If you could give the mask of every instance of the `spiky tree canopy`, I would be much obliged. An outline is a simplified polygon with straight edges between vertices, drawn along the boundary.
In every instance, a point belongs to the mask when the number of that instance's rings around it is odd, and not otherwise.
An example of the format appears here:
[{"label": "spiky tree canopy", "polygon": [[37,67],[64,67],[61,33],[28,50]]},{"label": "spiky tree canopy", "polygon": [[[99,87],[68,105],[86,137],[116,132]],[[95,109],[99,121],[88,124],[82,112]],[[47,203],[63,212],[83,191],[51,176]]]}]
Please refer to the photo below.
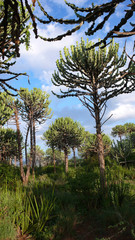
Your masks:
[{"label": "spiky tree canopy", "polygon": [[60,118],[56,119],[52,125],[50,125],[48,130],[43,134],[43,140],[46,140],[47,145],[52,148],[57,148],[61,150],[68,149],[72,147],[77,147],[81,141],[82,137],[81,138],[81,133],[83,130],[83,129],[78,122],[75,121],[75,123],[71,118],[67,117],[64,117],[66,118]]},{"label": "spiky tree canopy", "polygon": [[43,133],[43,135],[42,140],[46,142],[47,146],[49,146],[53,151],[55,147],[56,148],[58,143],[57,140],[58,135],[57,137],[57,131],[52,123],[52,125],[51,125],[50,125],[47,131]]},{"label": "spiky tree canopy", "polygon": [[9,120],[13,113],[13,111],[10,107],[11,104],[13,100],[13,98],[6,93],[4,92],[0,92],[0,126],[3,125]]},{"label": "spiky tree canopy", "polygon": [[117,136],[121,139],[122,136],[126,134],[126,127],[122,125],[116,125],[116,126],[112,128],[112,130],[111,134],[113,137],[117,137]]},{"label": "spiky tree canopy", "polygon": [[51,112],[52,111],[49,107],[50,102],[49,99],[49,94],[48,94],[44,91],[38,88],[34,88],[31,90],[30,91],[26,88],[20,88],[19,97],[20,95],[21,103],[20,101],[21,113],[22,119],[27,122],[28,120],[29,122],[29,115],[30,111],[34,112],[32,114],[33,119],[40,124],[45,122],[49,117],[50,119],[52,115]]},{"label": "spiky tree canopy", "polygon": [[125,125],[124,123],[125,130],[126,128],[126,133],[129,134],[134,133],[135,131],[135,124],[133,123],[126,123]]},{"label": "spiky tree canopy", "polygon": [[[60,162],[64,161],[64,153],[60,151],[57,149],[55,149],[55,158],[56,162]],[[48,148],[45,153],[45,161],[48,161],[53,162],[53,153],[52,148]]]},{"label": "spiky tree canopy", "polygon": [[[10,128],[4,129],[6,128],[0,128],[0,150],[2,153],[3,149],[4,146],[4,153],[6,158],[9,157],[13,156],[17,156],[18,155],[17,140],[17,132],[14,130]],[[23,141],[23,138],[21,134],[21,141]]]},{"label": "spiky tree canopy", "polygon": [[[83,157],[84,158],[89,157],[96,153],[97,153],[97,139],[96,134],[91,134],[90,132],[86,131],[85,131],[83,135],[83,140],[78,150],[79,150],[79,155]],[[108,135],[103,134],[102,137],[103,135],[103,142],[104,150],[104,154],[106,154],[110,151],[111,145],[111,140]]]},{"label": "spiky tree canopy", "polygon": [[64,57],[60,51],[60,59],[56,61],[58,72],[54,72],[52,81],[55,86],[67,86],[67,91],[63,92],[61,89],[61,94],[55,94],[57,97],[62,98],[71,96],[75,96],[79,98],[82,103],[90,112],[92,116],[95,120],[96,125],[97,143],[98,157],[100,168],[100,181],[102,190],[104,191],[106,185],[105,174],[105,168],[104,151],[102,135],[102,126],[105,121],[103,123],[102,121],[106,108],[106,104],[107,100],[116,96],[123,93],[127,93],[132,92],[135,88],[135,76],[133,73],[135,69],[135,65],[133,61],[131,61],[126,69],[124,69],[126,65],[127,61],[125,50],[119,58],[118,53],[118,44],[113,42],[107,47],[103,48],[103,44],[99,44],[98,50],[94,48],[94,43],[87,41],[87,43],[82,39],[80,45],[77,41],[76,46],[72,45],[69,52],[69,49],[65,47],[64,50]]},{"label": "spiky tree canopy", "polygon": [[[14,4],[13,1],[10,1],[11,5],[6,8],[5,3],[6,5],[8,1],[0,1],[0,86],[2,89],[10,94],[12,93],[8,91],[11,90],[17,91],[17,89],[13,87],[12,86],[9,82],[10,80],[14,79],[18,80],[18,77],[22,75],[27,76],[27,74],[25,73],[17,73],[10,70],[13,65],[15,64],[15,60],[14,60],[17,56],[21,56],[19,54],[19,48],[20,44],[25,44],[27,50],[29,46],[30,36],[29,28],[30,30],[30,25],[28,22],[29,17],[28,15],[28,11],[27,13],[25,8],[24,10],[25,14],[25,18],[23,18],[22,13],[21,3],[18,1],[18,13],[20,17],[20,21],[18,23],[17,18],[17,13],[14,12],[13,8]],[[17,26],[19,23],[19,30],[17,30]],[[6,17],[6,21],[4,23],[4,17]],[[13,17],[15,20],[15,22],[13,22]],[[11,94],[15,95],[15,92]]]},{"label": "spiky tree canopy", "polygon": [[1,52],[0,57],[5,57],[10,58],[11,56],[14,57],[19,57],[19,47],[21,43],[25,43],[27,50],[29,46],[30,35],[29,28],[30,26],[28,22],[29,18],[29,16],[28,12],[25,7],[22,10],[22,5],[20,1],[13,1],[7,0],[5,1],[1,1],[0,4],[0,54]]},{"label": "spiky tree canopy", "polygon": [[135,76],[131,73],[135,72],[135,66],[134,62],[130,62],[127,68],[123,69],[127,63],[127,58],[124,51],[120,57],[118,54],[119,44],[112,42],[108,48],[102,48],[102,44],[97,48],[99,49],[93,48],[91,50],[91,46],[95,44],[87,39],[87,44],[82,38],[80,45],[77,41],[76,46],[72,45],[69,49],[65,47],[63,55],[60,51],[60,59],[56,61],[58,72],[54,72],[52,81],[55,86],[63,86],[61,85],[68,87],[66,92],[61,91],[61,94],[57,94],[53,93],[58,97],[61,98],[69,96],[77,96],[89,110],[94,117],[94,110],[91,104],[94,104],[94,97],[95,93],[98,94],[97,99],[99,107],[101,108],[105,107],[107,100],[116,96],[123,93],[127,93],[132,92],[135,88]]}]

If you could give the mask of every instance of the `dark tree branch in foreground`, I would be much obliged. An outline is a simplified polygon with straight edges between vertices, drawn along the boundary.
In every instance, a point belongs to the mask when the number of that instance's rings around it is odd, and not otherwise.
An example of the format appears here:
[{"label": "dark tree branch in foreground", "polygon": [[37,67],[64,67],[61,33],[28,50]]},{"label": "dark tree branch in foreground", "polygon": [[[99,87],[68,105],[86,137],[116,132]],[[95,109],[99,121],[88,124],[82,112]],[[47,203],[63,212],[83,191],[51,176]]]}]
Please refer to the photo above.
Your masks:
[{"label": "dark tree branch in foreground", "polygon": [[[17,80],[18,80],[18,77],[21,76],[27,76],[28,78],[28,83],[29,81],[29,76],[25,73],[15,73],[8,70],[3,70],[2,65],[4,65],[4,64],[0,62],[0,76],[1,74],[0,83],[0,93],[2,89],[3,90],[7,93],[13,96],[17,96],[18,94],[17,95],[18,90],[10,84],[8,82],[14,79]],[[10,92],[13,91],[16,93],[14,93]],[[11,91],[9,91],[10,89]],[[3,77],[5,78],[2,78]]]},{"label": "dark tree branch in foreground", "polygon": [[[0,91],[4,91],[3,90],[11,95],[17,95],[17,93],[11,93],[13,92],[17,92],[17,89],[10,84],[9,82],[14,79],[17,80],[19,76],[27,76],[27,74],[25,73],[16,73],[11,70],[11,67],[15,64],[15,60],[12,59],[15,59],[18,55],[19,57],[19,46],[24,43],[26,45],[26,49],[28,49],[29,45],[30,35],[29,31],[30,25],[26,24],[29,18],[28,13],[24,8],[24,13],[19,2],[17,3],[19,4],[14,4],[14,1],[1,1],[0,4]],[[17,21],[18,17],[20,18],[19,22]],[[25,12],[25,17],[24,15]]]},{"label": "dark tree branch in foreground", "polygon": [[[27,20],[26,16],[25,9],[27,10],[32,22],[33,28],[34,33],[36,38],[40,37],[42,39],[46,41],[55,41],[60,40],[64,37],[70,35],[76,31],[80,29],[83,24],[87,23],[90,25],[87,30],[86,35],[92,35],[103,28],[105,24],[115,12],[116,8],[122,3],[127,2],[124,0],[113,0],[103,4],[94,6],[94,4],[90,7],[80,8],[73,4],[66,2],[66,5],[70,7],[74,12],[75,15],[73,19],[54,18],[54,17],[49,15],[39,1],[40,0],[32,0],[33,6],[37,3],[40,9],[40,13],[45,16],[43,19],[38,16],[34,14],[33,8],[28,2],[28,0],[25,0],[25,2],[16,0],[4,0],[4,8],[3,14],[0,19],[0,28],[3,29],[3,33],[1,34],[0,49],[3,56],[6,54],[5,49],[5,43],[9,42],[8,43],[10,49],[10,44],[15,50],[18,57],[19,55],[19,48],[21,32],[21,25],[23,22],[23,26],[27,26]],[[135,1],[131,0],[126,9],[125,8],[125,13],[123,17],[119,21],[107,34],[101,42],[106,46],[109,38],[122,37],[127,37],[135,35],[135,24],[128,21],[134,16],[135,8]],[[58,36],[54,36],[53,38],[49,38],[44,36],[38,36],[38,23],[45,25],[50,23],[55,22],[61,24],[69,25],[69,29],[64,33]],[[9,30],[8,21],[8,17],[11,10],[13,13],[11,17],[11,24],[10,28],[11,36],[12,37],[8,38],[8,28]],[[103,17],[103,21],[99,23],[97,20],[102,16]],[[125,26],[127,22],[131,25],[131,30],[129,30],[129,26]],[[100,42],[96,42],[95,46],[99,46]],[[126,27],[126,31],[122,29]],[[74,27],[70,27],[70,25]]]}]

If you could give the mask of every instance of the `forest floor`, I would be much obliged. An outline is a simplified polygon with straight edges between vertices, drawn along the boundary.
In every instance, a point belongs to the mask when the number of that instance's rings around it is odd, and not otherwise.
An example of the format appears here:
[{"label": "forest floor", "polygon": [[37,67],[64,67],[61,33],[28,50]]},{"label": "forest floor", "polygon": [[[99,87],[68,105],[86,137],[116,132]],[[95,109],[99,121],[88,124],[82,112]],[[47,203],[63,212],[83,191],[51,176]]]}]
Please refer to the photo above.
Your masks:
[{"label": "forest floor", "polygon": [[131,231],[130,229],[126,229],[126,231],[125,232],[123,228],[121,229],[120,230],[117,226],[114,230],[114,228],[108,228],[105,230],[104,228],[103,232],[101,228],[100,230],[100,226],[93,226],[93,223],[92,225],[88,222],[84,222],[74,227],[74,231],[73,236],[66,236],[61,240],[134,240],[135,238],[132,236]]}]

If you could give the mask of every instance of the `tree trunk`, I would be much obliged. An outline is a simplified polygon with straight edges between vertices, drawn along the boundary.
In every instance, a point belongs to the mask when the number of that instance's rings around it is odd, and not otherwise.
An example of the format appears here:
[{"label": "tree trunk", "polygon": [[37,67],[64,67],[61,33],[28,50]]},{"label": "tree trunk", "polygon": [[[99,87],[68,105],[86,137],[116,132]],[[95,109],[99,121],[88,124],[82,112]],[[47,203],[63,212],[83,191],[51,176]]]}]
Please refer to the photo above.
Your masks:
[{"label": "tree trunk", "polygon": [[68,152],[67,148],[64,149],[65,161],[65,171],[67,174],[68,170]]},{"label": "tree trunk", "polygon": [[76,168],[76,160],[75,151],[75,147],[72,148],[73,152],[74,164],[74,168]]},{"label": "tree trunk", "polygon": [[30,126],[28,124],[28,126],[25,139],[25,155],[26,167],[28,163],[27,149],[27,145],[28,137]]},{"label": "tree trunk", "polygon": [[16,106],[14,108],[15,120],[17,131],[17,137],[18,149],[18,153],[20,165],[20,166],[21,177],[24,184],[25,181],[25,175],[23,167],[23,159],[22,154],[21,141],[21,137],[20,130],[19,121],[18,110]]},{"label": "tree trunk", "polygon": [[98,96],[97,89],[95,89],[94,94],[94,108],[95,116],[96,126],[97,142],[97,147],[98,157],[100,172],[100,182],[101,190],[104,191],[107,185],[106,181],[105,172],[105,167],[104,152],[103,141],[101,131],[101,126],[100,111],[100,107],[98,101]]},{"label": "tree trunk", "polygon": [[56,150],[52,149],[53,153],[53,159],[54,169],[54,173],[56,173],[56,166],[55,155],[55,151]]},{"label": "tree trunk", "polygon": [[12,165],[12,158],[10,156],[9,161],[9,165]]},{"label": "tree trunk", "polygon": [[34,169],[36,161],[36,139],[35,126],[35,120],[33,117],[33,155],[32,168],[32,173],[34,178],[35,174]]},{"label": "tree trunk", "polygon": [[5,153],[5,146],[3,144],[2,149],[2,162],[6,162]]},{"label": "tree trunk", "polygon": [[15,168],[17,164],[17,158],[18,157],[14,156],[14,164]]}]

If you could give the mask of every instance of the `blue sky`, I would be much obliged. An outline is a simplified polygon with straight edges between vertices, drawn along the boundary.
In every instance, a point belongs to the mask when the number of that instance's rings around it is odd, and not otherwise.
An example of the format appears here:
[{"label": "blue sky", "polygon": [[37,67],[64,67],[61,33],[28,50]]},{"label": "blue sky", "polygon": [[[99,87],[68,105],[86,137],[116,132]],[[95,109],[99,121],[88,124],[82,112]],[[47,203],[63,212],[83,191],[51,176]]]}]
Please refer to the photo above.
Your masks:
[{"label": "blue sky", "polygon": [[[21,45],[21,57],[17,59],[16,65],[14,65],[13,70],[17,72],[25,72],[29,75],[31,84],[29,85],[26,77],[20,77],[18,81],[12,81],[12,85],[19,89],[21,87],[26,87],[30,89],[34,87],[40,88],[50,94],[50,98],[51,102],[50,107],[52,108],[53,114],[52,119],[46,121],[46,123],[37,127],[37,144],[44,148],[44,144],[41,138],[43,132],[47,130],[49,125],[58,117],[64,117],[68,116],[75,120],[79,121],[85,129],[91,132],[91,133],[95,133],[95,124],[93,119],[86,108],[82,106],[81,102],[76,98],[71,98],[59,99],[51,93],[51,89],[55,92],[59,92],[59,89],[52,85],[51,80],[52,74],[56,68],[56,61],[59,57],[59,51],[63,49],[65,46],[69,47],[77,41],[79,42],[82,36],[86,40],[85,32],[87,29],[88,25],[84,25],[80,30],[69,37],[67,37],[60,41],[52,42],[45,42],[40,39],[35,39],[32,29],[31,32],[31,36],[30,47],[29,51],[26,51],[25,47]],[[119,96],[107,102],[107,110],[105,115],[104,120],[112,114],[114,115],[106,123],[103,127],[104,133],[110,135],[112,127],[118,124],[123,124],[127,122],[135,122],[135,91],[134,93]],[[46,2],[45,4],[45,8],[49,13],[50,15],[63,17],[68,18],[73,18],[73,11],[65,5],[64,0],[50,0],[46,1],[42,0],[42,3]],[[95,35],[87,38],[95,42],[99,38],[103,38],[107,32],[111,29],[111,26],[118,22],[123,15],[123,11],[125,7],[125,3],[127,6],[130,2],[129,0],[119,5],[115,13],[106,24],[104,28]],[[45,26],[39,25],[39,34],[45,36],[50,37],[54,37],[64,32],[66,28],[65,26],[54,23]],[[92,1],[82,0],[84,1],[77,0],[73,0],[69,1],[81,7],[89,6]],[[135,39],[135,37],[129,37],[127,40],[127,53],[132,54],[133,43]],[[119,42],[120,46],[120,53],[122,50],[126,39],[117,39],[114,41]],[[25,133],[24,129],[25,125],[21,120],[21,130]],[[94,3],[100,4],[104,1],[98,0]],[[97,20],[102,22],[102,16]],[[37,11],[39,15],[39,10],[37,10]]]}]

